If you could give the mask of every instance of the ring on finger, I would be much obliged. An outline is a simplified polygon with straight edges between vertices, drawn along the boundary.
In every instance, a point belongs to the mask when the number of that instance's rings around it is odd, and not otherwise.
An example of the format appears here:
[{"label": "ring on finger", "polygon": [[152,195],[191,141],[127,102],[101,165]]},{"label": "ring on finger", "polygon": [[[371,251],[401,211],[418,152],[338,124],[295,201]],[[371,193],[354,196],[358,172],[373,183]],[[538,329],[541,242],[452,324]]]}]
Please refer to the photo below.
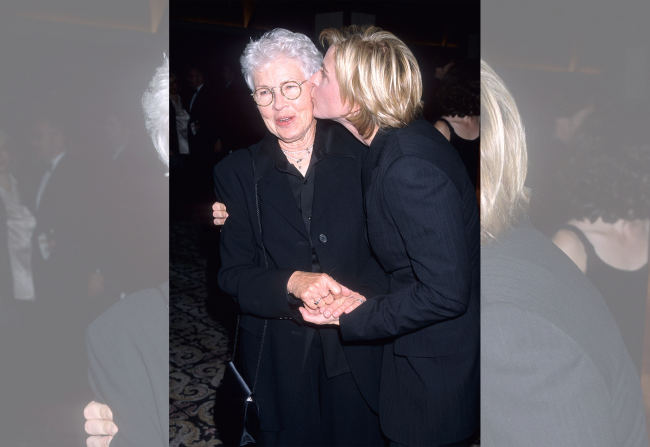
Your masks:
[{"label": "ring on finger", "polygon": [[323,298],[320,298],[316,301],[314,301],[314,305],[318,305],[322,299]]},{"label": "ring on finger", "polygon": [[357,298],[357,302],[358,300],[361,304],[362,303],[366,301],[360,298]]}]

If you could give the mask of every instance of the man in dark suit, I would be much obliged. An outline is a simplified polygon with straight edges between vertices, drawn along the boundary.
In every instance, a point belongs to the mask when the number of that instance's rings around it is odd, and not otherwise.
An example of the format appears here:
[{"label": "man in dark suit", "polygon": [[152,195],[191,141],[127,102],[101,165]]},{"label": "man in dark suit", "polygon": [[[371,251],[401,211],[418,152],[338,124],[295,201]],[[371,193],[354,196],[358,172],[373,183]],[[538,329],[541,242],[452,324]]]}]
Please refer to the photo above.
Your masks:
[{"label": "man in dark suit", "polygon": [[193,185],[189,188],[194,191],[195,197],[199,198],[210,192],[212,182],[211,169],[215,161],[215,152],[219,148],[217,144],[217,134],[219,115],[217,95],[212,85],[206,84],[203,70],[194,66],[189,72],[187,80],[194,91],[190,97],[187,109],[190,115],[188,126],[189,163],[190,173],[189,178],[193,178]]},{"label": "man in dark suit", "polygon": [[250,98],[250,90],[246,85],[240,72],[235,72],[227,65],[222,68],[223,87],[219,94],[219,114],[217,136],[219,140],[220,150],[216,155],[219,160],[232,151],[253,145],[264,136],[266,129],[259,119],[259,113],[254,103]]},{"label": "man in dark suit", "polygon": [[[360,29],[353,27],[340,31],[327,29],[321,35],[331,43],[321,70],[312,77],[315,117],[337,120],[370,148],[363,170],[368,239],[374,253],[390,279],[390,293],[372,297],[347,315],[336,304],[321,311],[300,310],[305,320],[320,324],[339,324],[343,341],[386,340],[381,376],[379,412],[382,431],[391,440],[391,446],[465,446],[471,444],[473,434],[478,428],[479,404],[479,219],[474,190],[458,155],[441,134],[426,121],[416,119],[421,112],[421,80],[417,63],[407,46],[393,35],[376,28]],[[366,70],[361,70],[352,61],[367,61]],[[362,85],[374,85],[371,94]],[[346,85],[343,99],[339,85]]]},{"label": "man in dark suit", "polygon": [[[71,343],[82,343],[83,329],[97,311],[96,297],[103,292],[103,279],[97,254],[96,219],[98,215],[91,199],[96,196],[97,183],[89,179],[97,179],[95,169],[91,164],[79,159],[69,150],[61,126],[54,119],[48,118],[36,123],[33,135],[33,141],[38,157],[46,163],[46,170],[39,180],[33,203],[34,214],[37,224],[33,234],[32,249],[32,265],[36,299],[36,311],[41,317],[41,324],[52,331],[51,341],[62,341],[61,337],[69,337]],[[83,346],[78,357],[83,362]],[[72,312],[75,316],[74,320],[68,321]]]}]

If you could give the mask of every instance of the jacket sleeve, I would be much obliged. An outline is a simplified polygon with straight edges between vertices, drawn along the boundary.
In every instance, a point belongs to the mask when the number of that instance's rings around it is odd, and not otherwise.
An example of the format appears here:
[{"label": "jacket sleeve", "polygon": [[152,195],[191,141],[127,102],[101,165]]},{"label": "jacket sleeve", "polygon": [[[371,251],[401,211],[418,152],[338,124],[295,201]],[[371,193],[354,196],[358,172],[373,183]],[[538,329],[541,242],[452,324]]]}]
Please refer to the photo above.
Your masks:
[{"label": "jacket sleeve", "polygon": [[[637,418],[639,430],[616,434],[616,423],[613,419],[610,391],[591,359],[577,343],[552,323],[522,307],[506,302],[496,302],[481,307],[481,442],[487,446],[582,446],[647,445],[643,417]],[[628,414],[630,423],[636,415]],[[619,435],[628,437],[624,443]]]},{"label": "jacket sleeve", "polygon": [[287,269],[267,269],[259,245],[259,227],[256,213],[251,159],[246,157],[238,158],[234,164],[232,155],[214,168],[215,190],[218,200],[225,204],[228,211],[228,217],[221,232],[220,254],[222,263],[218,276],[219,287],[225,292],[235,298],[242,313],[262,318],[273,318],[288,319],[295,316],[290,307],[287,291],[287,283],[294,271]]},{"label": "jacket sleeve", "polygon": [[[472,274],[463,213],[462,199],[457,189],[448,177],[430,162],[414,156],[401,156],[388,167],[382,184],[376,186],[381,189],[389,215],[398,231],[411,264],[415,279],[411,285],[395,292],[378,296],[366,302],[348,315],[342,315],[340,321],[343,338],[347,341],[396,337],[462,315],[467,309],[471,291]],[[380,247],[372,247],[377,251]]]},{"label": "jacket sleeve", "polygon": [[358,280],[354,284],[353,291],[363,295],[366,299],[370,299],[376,296],[388,293],[389,289],[389,278],[374,256],[369,256],[368,260],[362,270]]}]

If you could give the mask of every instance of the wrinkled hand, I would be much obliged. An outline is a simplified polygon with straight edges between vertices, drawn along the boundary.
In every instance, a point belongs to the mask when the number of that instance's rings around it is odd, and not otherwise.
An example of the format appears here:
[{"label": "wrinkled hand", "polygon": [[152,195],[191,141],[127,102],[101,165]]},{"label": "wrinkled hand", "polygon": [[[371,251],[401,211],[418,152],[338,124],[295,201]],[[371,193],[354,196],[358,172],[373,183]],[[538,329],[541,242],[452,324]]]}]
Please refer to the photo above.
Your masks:
[{"label": "wrinkled hand", "polygon": [[228,213],[226,212],[226,208],[224,204],[219,202],[215,202],[212,206],[214,220],[214,224],[218,226],[223,225],[228,217]]},{"label": "wrinkled hand", "polygon": [[85,430],[87,434],[92,435],[87,438],[87,447],[108,447],[113,437],[117,433],[118,428],[113,421],[113,415],[111,409],[106,405],[92,401],[84,408],[84,416],[86,420],[85,425]]},{"label": "wrinkled hand", "polygon": [[310,309],[316,309],[330,304],[336,299],[350,296],[352,292],[346,287],[341,285],[327,274],[296,271],[291,276],[287,284],[287,291],[291,294],[303,301],[304,305]]},{"label": "wrinkled hand", "polygon": [[339,319],[331,317],[329,318],[325,317],[320,311],[320,309],[311,310],[300,306],[299,310],[302,316],[305,321],[313,324],[322,325],[332,324],[335,325],[339,325]]},{"label": "wrinkled hand", "polygon": [[331,304],[319,309],[325,318],[332,317],[336,319],[343,313],[347,314],[351,312],[367,300],[366,298],[353,292],[351,296],[334,300]]}]

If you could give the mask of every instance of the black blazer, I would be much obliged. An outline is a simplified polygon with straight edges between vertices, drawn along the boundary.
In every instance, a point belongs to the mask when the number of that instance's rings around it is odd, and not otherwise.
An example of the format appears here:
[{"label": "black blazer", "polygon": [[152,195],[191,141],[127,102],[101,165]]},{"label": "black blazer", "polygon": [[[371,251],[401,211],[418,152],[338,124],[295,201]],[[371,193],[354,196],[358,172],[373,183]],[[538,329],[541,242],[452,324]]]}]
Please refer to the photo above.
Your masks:
[{"label": "black blazer", "polygon": [[[299,313],[290,306],[286,289],[288,280],[294,271],[312,271],[312,258],[306,228],[285,174],[275,169],[275,159],[282,154],[276,137],[269,133],[261,142],[246,150],[235,151],[214,168],[215,188],[218,199],[227,206],[229,217],[221,233],[221,253],[222,267],[219,273],[219,285],[227,293],[235,297],[242,315],[240,324],[238,358],[242,361],[244,377],[252,388],[265,318],[269,318],[256,392],[261,414],[261,429],[272,431],[282,430],[300,399],[296,394],[303,365],[316,329],[304,325]],[[368,150],[341,127],[332,123],[318,122],[314,151],[324,151],[325,155],[315,166],[316,172],[311,229],[311,238],[322,270],[343,284],[370,296],[385,288],[385,274],[372,257],[364,237],[365,221],[362,199],[361,168]],[[351,371],[363,396],[372,407],[377,408],[382,347],[365,344],[344,346]],[[264,244],[269,262],[269,270],[264,265],[255,205],[254,181],[258,182],[259,205]],[[256,175],[254,180],[251,152],[255,159]],[[358,279],[363,275],[367,280],[363,283]]]},{"label": "black blazer", "polygon": [[432,125],[421,119],[402,129],[380,130],[373,140],[364,170],[369,243],[382,266],[390,275],[390,293],[376,297],[339,319],[344,340],[389,339],[384,351],[380,395],[380,424],[385,435],[399,444],[437,446],[460,441],[470,436],[478,427],[479,395],[479,218],[474,189],[456,151]]},{"label": "black blazer", "polygon": [[498,240],[483,246],[481,252],[482,283],[481,386],[481,441],[484,446],[540,446],[603,447],[609,446],[634,447],[648,446],[643,399],[638,374],[621,338],[616,324],[602,296],[573,262],[545,236],[536,230],[526,218],[519,225],[501,235]]}]

